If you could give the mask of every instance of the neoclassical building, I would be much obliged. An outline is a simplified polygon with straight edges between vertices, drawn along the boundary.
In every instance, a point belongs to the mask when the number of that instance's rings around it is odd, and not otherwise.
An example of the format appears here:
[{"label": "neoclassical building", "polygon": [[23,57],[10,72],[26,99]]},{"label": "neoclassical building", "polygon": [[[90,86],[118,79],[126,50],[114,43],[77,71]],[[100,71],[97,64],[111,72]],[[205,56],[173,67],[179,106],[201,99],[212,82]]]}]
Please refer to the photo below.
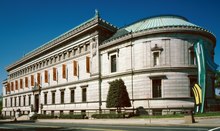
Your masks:
[{"label": "neoclassical building", "polygon": [[[131,101],[132,107],[125,109],[134,109],[138,107],[143,107],[152,113],[157,112],[161,113],[185,109],[194,107],[194,101],[191,89],[197,81],[197,63],[194,51],[193,46],[197,41],[202,39],[205,44],[206,52],[214,61],[214,50],[216,43],[216,38],[212,33],[201,27],[191,23],[184,17],[173,15],[163,15],[142,19],[124,27],[119,28],[102,19],[97,12],[94,17],[65,33],[46,43],[30,52],[20,59],[7,67],[8,77],[3,83],[3,114],[12,117],[17,109],[26,114],[33,110],[36,112],[44,114],[77,113],[85,113],[90,114],[104,111],[115,110],[106,108],[106,102],[109,86],[109,82],[120,78],[124,80]],[[211,70],[207,69],[207,81],[206,107],[215,103],[214,86],[214,74]]]}]

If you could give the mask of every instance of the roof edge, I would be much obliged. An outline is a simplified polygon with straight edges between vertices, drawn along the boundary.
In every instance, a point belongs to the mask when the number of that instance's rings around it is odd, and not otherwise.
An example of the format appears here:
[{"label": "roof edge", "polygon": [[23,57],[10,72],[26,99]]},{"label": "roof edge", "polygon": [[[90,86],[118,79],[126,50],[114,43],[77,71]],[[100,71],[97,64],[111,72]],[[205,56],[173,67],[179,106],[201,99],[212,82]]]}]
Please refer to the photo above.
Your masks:
[{"label": "roof edge", "polygon": [[70,34],[89,23],[89,22],[96,21],[98,23],[100,21],[101,21],[106,24],[116,29],[117,29],[119,28],[110,23],[106,21],[101,18],[100,17],[100,16],[97,10],[96,9],[95,13],[94,17],[93,17],[77,26],[62,34],[47,42],[35,49],[29,52],[21,58],[15,62],[6,67],[5,69],[8,71],[12,68],[19,64],[21,64],[26,59],[30,59],[29,57],[33,55],[38,52],[39,52],[45,49],[46,48],[50,49],[49,48],[51,44],[52,45],[55,43],[59,43],[59,41],[61,41],[65,39],[70,36]]}]

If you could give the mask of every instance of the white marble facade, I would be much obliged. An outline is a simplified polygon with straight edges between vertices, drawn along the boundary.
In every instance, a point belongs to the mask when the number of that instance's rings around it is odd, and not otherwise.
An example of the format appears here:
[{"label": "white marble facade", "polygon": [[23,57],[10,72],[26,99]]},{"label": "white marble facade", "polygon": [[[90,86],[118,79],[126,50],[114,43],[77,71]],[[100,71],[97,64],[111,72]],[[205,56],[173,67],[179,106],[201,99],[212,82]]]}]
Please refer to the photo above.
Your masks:
[{"label": "white marble facade", "polygon": [[[174,28],[147,30],[130,33],[124,36],[112,40],[108,40],[117,32],[118,28],[103,20],[98,15],[79,26],[33,51],[6,68],[8,72],[8,78],[3,83],[3,114],[12,116],[15,110],[19,109],[24,113],[28,113],[31,109],[31,105],[38,108],[38,113],[50,114],[52,113],[59,114],[60,112],[67,113],[71,112],[78,113],[84,112],[91,113],[96,113],[102,110],[108,110],[105,103],[109,87],[108,82],[120,78],[124,80],[133,107],[125,109],[133,109],[141,106],[148,109],[164,111],[171,110],[175,111],[194,107],[193,97],[190,94],[190,82],[191,78],[197,78],[197,66],[192,55],[192,47],[194,42],[201,38],[205,40],[208,52],[211,53],[214,49],[215,41],[209,37],[210,34],[205,31],[194,29]],[[160,84],[160,91],[159,97],[153,96],[154,80],[159,80]],[[111,60],[115,54],[116,58],[116,71],[112,73],[111,68],[112,65]],[[210,85],[208,95],[209,99],[213,99],[213,85]],[[57,80],[53,79],[54,68],[57,68]],[[39,106],[36,106],[35,95],[39,95]],[[74,90],[74,102],[71,102],[71,91]],[[209,72],[209,83],[211,84],[213,73]],[[34,75],[35,89],[31,82],[31,76]],[[64,92],[64,103],[61,102],[61,92]],[[66,68],[66,72],[65,77],[63,77],[63,64]],[[55,93],[55,103],[52,103],[52,94]],[[47,71],[48,82],[45,82],[45,71]],[[83,100],[83,89],[85,89],[86,100]],[[40,72],[40,85],[36,84]],[[18,89],[16,89],[16,81],[18,81]],[[86,59],[89,58],[89,66]],[[75,60],[77,67],[74,67]],[[25,80],[28,79],[27,86]],[[20,84],[22,79],[23,85]],[[156,57],[154,53],[158,53]],[[77,68],[77,73],[74,68]],[[47,93],[47,98],[44,97]]]}]

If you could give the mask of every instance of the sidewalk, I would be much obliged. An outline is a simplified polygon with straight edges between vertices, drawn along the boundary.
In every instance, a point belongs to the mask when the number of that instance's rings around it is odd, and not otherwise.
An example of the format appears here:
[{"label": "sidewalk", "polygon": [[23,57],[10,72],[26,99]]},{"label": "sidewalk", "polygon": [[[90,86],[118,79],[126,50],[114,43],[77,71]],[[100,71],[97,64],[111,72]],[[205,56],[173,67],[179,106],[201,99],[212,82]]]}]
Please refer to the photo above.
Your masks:
[{"label": "sidewalk", "polygon": [[195,118],[196,123],[190,124],[185,124],[185,122],[184,118],[173,118],[151,119],[39,119],[35,122],[42,122],[59,123],[69,123],[88,124],[102,124],[121,125],[132,125],[151,126],[191,126],[210,127],[220,127],[220,118],[218,117],[216,118]]}]

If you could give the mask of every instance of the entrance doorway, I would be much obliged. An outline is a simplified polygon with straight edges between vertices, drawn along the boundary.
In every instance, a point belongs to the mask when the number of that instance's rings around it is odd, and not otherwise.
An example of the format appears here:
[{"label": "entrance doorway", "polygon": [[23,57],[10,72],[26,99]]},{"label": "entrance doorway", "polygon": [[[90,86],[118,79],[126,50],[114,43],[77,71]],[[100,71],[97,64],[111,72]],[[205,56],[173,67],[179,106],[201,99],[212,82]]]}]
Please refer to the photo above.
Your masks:
[{"label": "entrance doorway", "polygon": [[39,110],[39,94],[36,94],[35,97],[35,104],[34,109],[35,107],[35,112],[38,112]]}]

